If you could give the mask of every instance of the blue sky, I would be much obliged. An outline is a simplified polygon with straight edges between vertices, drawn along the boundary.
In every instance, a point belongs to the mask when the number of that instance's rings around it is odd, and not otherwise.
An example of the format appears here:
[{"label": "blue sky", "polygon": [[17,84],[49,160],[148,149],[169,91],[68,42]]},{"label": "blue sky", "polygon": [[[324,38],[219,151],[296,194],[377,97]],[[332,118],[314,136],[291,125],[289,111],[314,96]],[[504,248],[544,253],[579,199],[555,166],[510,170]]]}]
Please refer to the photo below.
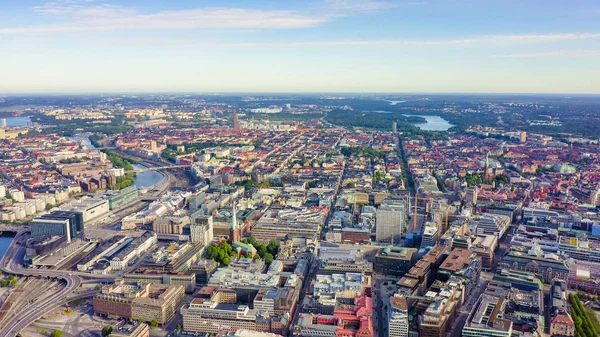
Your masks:
[{"label": "blue sky", "polygon": [[256,92],[495,92],[522,93],[600,93],[600,0],[356,0],[170,1],[65,0],[43,1],[19,0],[0,0],[0,92],[119,92],[123,91]]}]

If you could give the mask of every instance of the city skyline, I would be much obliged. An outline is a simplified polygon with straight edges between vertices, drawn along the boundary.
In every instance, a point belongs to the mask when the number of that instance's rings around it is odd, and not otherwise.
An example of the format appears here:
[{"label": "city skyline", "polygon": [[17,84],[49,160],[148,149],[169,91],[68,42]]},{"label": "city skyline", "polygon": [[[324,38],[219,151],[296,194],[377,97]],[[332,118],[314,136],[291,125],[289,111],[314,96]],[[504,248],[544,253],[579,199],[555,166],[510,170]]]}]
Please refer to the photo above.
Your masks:
[{"label": "city skyline", "polygon": [[600,94],[600,70],[596,65],[600,56],[600,30],[597,26],[600,5],[593,1],[530,1],[526,3],[506,1],[483,4],[472,0],[404,1],[320,0],[301,2],[254,1],[231,1],[224,4],[213,1],[173,1],[166,3],[133,1],[75,0],[2,2],[0,34],[4,46],[0,48],[0,93],[175,92],[341,92],[548,93]]}]

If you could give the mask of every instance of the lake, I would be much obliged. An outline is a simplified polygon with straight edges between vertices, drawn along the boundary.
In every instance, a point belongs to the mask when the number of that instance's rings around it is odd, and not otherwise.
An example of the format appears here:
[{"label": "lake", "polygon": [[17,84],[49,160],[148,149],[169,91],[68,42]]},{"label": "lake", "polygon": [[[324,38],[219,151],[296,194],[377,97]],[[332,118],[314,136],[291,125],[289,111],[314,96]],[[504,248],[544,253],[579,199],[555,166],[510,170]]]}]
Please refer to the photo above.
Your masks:
[{"label": "lake", "polygon": [[12,127],[23,126],[27,126],[27,122],[31,121],[31,116],[16,116],[14,117],[6,117],[7,126]]},{"label": "lake", "polygon": [[417,123],[414,125],[418,127],[422,130],[431,131],[446,131],[454,126],[440,116],[420,115],[414,115],[404,115],[411,117],[420,117],[426,119],[427,123]]},{"label": "lake", "polygon": [[401,103],[405,103],[407,101],[399,100],[387,100],[390,104],[391,105],[396,105]]},{"label": "lake", "polygon": [[[134,183],[137,188],[144,188],[152,186],[158,183],[164,179],[164,175],[162,173],[155,171],[146,171],[144,172],[140,172],[136,173],[136,177]],[[147,166],[140,164],[133,164],[132,166],[137,169],[143,169],[147,167]]]}]

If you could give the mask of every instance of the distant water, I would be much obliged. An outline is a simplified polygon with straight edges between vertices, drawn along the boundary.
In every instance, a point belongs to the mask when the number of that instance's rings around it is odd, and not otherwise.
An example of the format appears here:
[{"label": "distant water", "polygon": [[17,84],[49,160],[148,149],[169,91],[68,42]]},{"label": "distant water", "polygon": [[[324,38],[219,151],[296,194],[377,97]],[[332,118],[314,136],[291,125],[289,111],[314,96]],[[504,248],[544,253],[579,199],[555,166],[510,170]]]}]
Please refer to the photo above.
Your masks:
[{"label": "distant water", "polygon": [[[7,126],[13,127],[22,126],[27,126],[27,122],[31,121],[31,116],[16,116],[14,117],[6,117]],[[4,118],[0,118],[1,119],[3,119]]]},{"label": "distant water", "polygon": [[[136,173],[136,177],[134,183],[135,186],[139,188],[143,188],[155,185],[164,179],[164,175],[162,173],[155,171],[144,171],[146,172]],[[147,167],[144,165],[136,164],[131,165],[137,169],[143,169]]]},{"label": "distant water", "polygon": [[0,236],[0,259],[3,257],[14,238],[15,237],[10,237]]},{"label": "distant water", "polygon": [[389,105],[396,105],[401,103],[405,103],[407,101],[399,100],[389,100],[387,101],[391,104]]},{"label": "distant water", "polygon": [[446,131],[454,126],[446,120],[439,116],[419,115],[404,115],[410,117],[419,117],[423,118],[428,122],[424,123],[417,123],[414,125],[418,127],[422,130],[431,131]]},{"label": "distant water", "polygon": [[88,137],[76,136],[72,136],[74,137],[67,137],[67,138],[77,142],[83,142],[86,148],[90,149],[94,149],[95,147],[91,142]]}]

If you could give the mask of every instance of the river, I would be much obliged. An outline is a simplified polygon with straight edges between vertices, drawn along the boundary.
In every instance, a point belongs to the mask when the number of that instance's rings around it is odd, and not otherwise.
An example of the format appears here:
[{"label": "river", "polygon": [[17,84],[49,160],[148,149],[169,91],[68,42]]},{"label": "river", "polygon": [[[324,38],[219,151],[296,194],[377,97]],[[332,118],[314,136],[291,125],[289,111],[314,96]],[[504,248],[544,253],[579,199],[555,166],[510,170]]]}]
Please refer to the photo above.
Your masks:
[{"label": "river", "polygon": [[[143,188],[149,187],[157,184],[164,179],[164,175],[157,171],[153,171],[138,172],[135,179],[134,184],[138,189]],[[133,164],[134,168],[139,169],[143,169],[147,167],[141,164]]]},{"label": "river", "polygon": [[425,115],[414,115],[404,115],[410,117],[420,117],[425,119],[427,123],[417,123],[414,125],[418,127],[422,130],[431,131],[446,131],[454,126],[446,120],[439,116]]},{"label": "river", "polygon": [[29,121],[31,121],[31,116],[13,116],[15,117],[11,117],[1,118],[6,120],[7,126],[12,127],[23,126],[27,126]]},{"label": "river", "polygon": [[5,236],[0,236],[0,259],[3,257],[14,238],[15,237]]},{"label": "river", "polygon": [[[137,187],[138,189],[152,186],[158,183],[164,179],[164,175],[162,173],[155,171],[148,171],[144,172],[137,172],[133,185]],[[83,142],[86,147],[90,149],[94,149],[95,147],[90,141],[88,137],[80,136],[73,136],[68,138],[74,141]],[[133,164],[132,166],[137,169],[143,169],[147,167],[141,164]]]}]

